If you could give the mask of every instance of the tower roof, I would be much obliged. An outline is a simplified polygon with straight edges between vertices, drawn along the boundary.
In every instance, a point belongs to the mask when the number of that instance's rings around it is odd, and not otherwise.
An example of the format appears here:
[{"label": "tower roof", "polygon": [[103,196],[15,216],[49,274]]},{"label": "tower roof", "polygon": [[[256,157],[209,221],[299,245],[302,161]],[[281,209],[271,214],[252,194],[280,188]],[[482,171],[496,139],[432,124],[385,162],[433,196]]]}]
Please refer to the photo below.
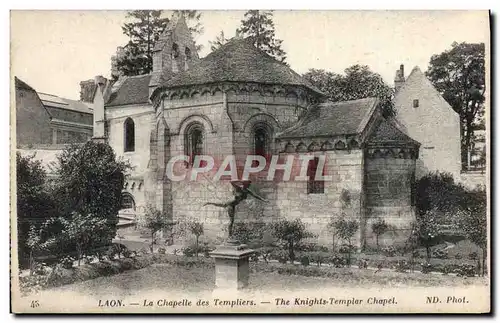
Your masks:
[{"label": "tower roof", "polygon": [[169,79],[162,82],[162,87],[167,88],[179,87],[189,85],[205,84],[223,82],[247,82],[280,85],[290,85],[303,86],[316,93],[323,95],[323,93],[294,71],[283,63],[279,62],[264,52],[255,47],[250,38],[232,40],[196,63],[189,70],[184,71]]}]

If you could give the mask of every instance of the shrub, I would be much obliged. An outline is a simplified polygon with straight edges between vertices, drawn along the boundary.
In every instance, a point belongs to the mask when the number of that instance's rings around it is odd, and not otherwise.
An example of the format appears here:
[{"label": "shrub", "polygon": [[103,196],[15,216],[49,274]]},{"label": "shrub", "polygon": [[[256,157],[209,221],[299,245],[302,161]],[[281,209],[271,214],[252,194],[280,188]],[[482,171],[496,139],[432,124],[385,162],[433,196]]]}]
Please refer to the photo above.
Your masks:
[{"label": "shrub", "polygon": [[445,250],[441,249],[437,249],[433,251],[432,256],[433,257],[439,259],[447,259],[448,257],[448,252]]},{"label": "shrub", "polygon": [[23,296],[41,291],[42,289],[46,288],[48,280],[48,276],[46,275],[41,275],[33,273],[33,274],[28,276],[20,277],[19,282],[19,287],[21,292]]},{"label": "shrub", "polygon": [[470,260],[477,260],[478,258],[478,253],[476,252],[470,252],[468,256]]},{"label": "shrub", "polygon": [[284,219],[276,222],[272,223],[272,228],[274,237],[283,244],[284,248],[289,252],[287,257],[292,263],[295,259],[295,250],[299,247],[302,240],[313,236],[313,234],[306,230],[305,224],[298,218],[292,221]]},{"label": "shrub", "polygon": [[310,257],[309,255],[311,261],[317,264],[317,266],[321,266],[324,263],[328,262],[329,256],[330,258],[330,253],[321,251],[318,251],[310,253]]},{"label": "shrub", "polygon": [[397,251],[395,247],[393,246],[387,246],[389,247],[385,247],[381,250],[384,255],[388,257],[394,257],[396,255]]},{"label": "shrub", "polygon": [[310,260],[308,256],[307,255],[303,255],[302,257],[301,255],[300,261],[303,266],[309,266],[310,262]]},{"label": "shrub", "polygon": [[71,269],[75,260],[73,257],[67,256],[65,257],[64,257],[58,262],[61,264],[62,268],[67,269]]},{"label": "shrub", "polygon": [[313,243],[303,243],[296,249],[298,250],[306,252],[318,252],[316,251],[325,252],[329,252],[328,247],[321,245],[320,245]]},{"label": "shrub", "polygon": [[421,266],[421,272],[425,274],[426,274],[430,272],[433,270],[433,266],[429,263],[422,263]]},{"label": "shrub", "polygon": [[358,268],[361,269],[367,269],[368,267],[368,261],[365,259],[359,259],[358,262]]},{"label": "shrub", "polygon": [[474,277],[476,272],[476,268],[474,265],[466,264],[460,264],[456,270],[457,276],[462,277]]},{"label": "shrub", "polygon": [[346,266],[346,260],[345,258],[338,255],[334,255],[330,257],[330,264],[336,268],[341,268]]},{"label": "shrub", "polygon": [[272,259],[276,260],[281,263],[285,263],[289,260],[289,255],[286,251],[278,249],[275,249],[271,254],[271,259]]},{"label": "shrub", "polygon": [[257,251],[253,253],[250,257],[250,261],[257,262],[259,261],[260,253]]},{"label": "shrub", "polygon": [[195,254],[197,258],[198,256],[198,252],[200,251],[199,244],[199,240],[200,236],[204,234],[204,227],[202,223],[195,221],[189,221],[188,226],[189,231],[195,236]]},{"label": "shrub", "polygon": [[184,256],[189,257],[191,257],[195,255],[195,251],[193,247],[189,246],[184,248],[183,247],[182,253],[183,251]]},{"label": "shrub", "polygon": [[233,237],[241,243],[247,244],[251,248],[259,248],[263,246],[264,242],[264,237],[266,230],[266,224],[261,222],[235,222],[233,229]]},{"label": "shrub", "polygon": [[403,260],[400,260],[396,262],[395,269],[398,272],[406,273],[411,267],[409,263],[407,261]]},{"label": "shrub", "polygon": [[452,273],[456,271],[456,266],[451,264],[446,264],[441,267],[441,273],[442,271],[443,275],[448,275],[446,274]]},{"label": "shrub", "polygon": [[464,257],[459,253],[458,253],[456,254],[455,254],[454,258],[458,260],[460,260]]},{"label": "shrub", "polygon": [[158,253],[162,254],[166,254],[166,249],[162,247],[161,246],[158,250]]},{"label": "shrub", "polygon": [[153,248],[156,241],[155,237],[156,233],[163,229],[170,228],[176,223],[167,219],[171,215],[161,211],[152,206],[148,205],[146,211],[144,218],[144,227],[147,228],[151,237],[151,241],[150,248],[151,252],[153,252]]},{"label": "shrub", "polygon": [[271,258],[272,260],[273,251],[274,253],[275,248],[269,247],[262,247],[263,248],[259,248],[257,251],[262,258],[265,262],[266,263],[268,263]]},{"label": "shrub", "polygon": [[375,235],[376,237],[376,244],[378,248],[379,246],[379,237],[385,233],[389,228],[388,224],[382,219],[380,219],[373,223],[372,224],[372,231]]}]

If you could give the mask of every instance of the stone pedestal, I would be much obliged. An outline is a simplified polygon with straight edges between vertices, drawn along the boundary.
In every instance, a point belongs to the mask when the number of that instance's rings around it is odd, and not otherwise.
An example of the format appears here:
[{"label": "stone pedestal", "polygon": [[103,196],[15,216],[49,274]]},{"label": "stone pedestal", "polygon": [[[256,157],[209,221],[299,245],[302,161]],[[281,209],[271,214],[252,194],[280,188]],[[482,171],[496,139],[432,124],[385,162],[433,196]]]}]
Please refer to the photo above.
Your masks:
[{"label": "stone pedestal", "polygon": [[231,290],[238,290],[248,286],[249,274],[249,258],[255,251],[246,247],[246,245],[239,244],[237,241],[229,240],[225,244],[220,246],[209,254],[215,259],[216,285],[218,289]]}]

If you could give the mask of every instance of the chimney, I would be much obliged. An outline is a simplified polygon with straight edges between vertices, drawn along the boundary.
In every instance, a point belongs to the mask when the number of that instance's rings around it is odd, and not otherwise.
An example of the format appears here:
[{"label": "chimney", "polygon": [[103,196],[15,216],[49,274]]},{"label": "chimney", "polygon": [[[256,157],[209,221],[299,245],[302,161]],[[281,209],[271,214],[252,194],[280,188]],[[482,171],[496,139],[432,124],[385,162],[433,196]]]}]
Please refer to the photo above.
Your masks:
[{"label": "chimney", "polygon": [[104,105],[105,101],[104,98],[107,79],[101,75],[94,77],[94,83],[95,93],[93,105],[93,122],[94,120],[93,129],[94,134],[93,139],[100,142],[105,142],[107,137],[106,130],[105,108]]},{"label": "chimney", "polygon": [[399,69],[397,70],[396,71],[396,75],[394,81],[394,85],[396,93],[401,87],[402,87],[405,82],[404,64],[401,64]]}]

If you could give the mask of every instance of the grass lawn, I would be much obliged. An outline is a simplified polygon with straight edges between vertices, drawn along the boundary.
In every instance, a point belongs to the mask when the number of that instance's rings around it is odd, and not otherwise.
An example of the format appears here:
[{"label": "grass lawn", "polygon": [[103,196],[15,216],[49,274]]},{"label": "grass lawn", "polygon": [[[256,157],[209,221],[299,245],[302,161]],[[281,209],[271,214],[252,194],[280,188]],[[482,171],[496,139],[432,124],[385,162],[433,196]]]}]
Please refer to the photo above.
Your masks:
[{"label": "grass lawn", "polygon": [[[454,286],[458,287],[474,285],[487,286],[487,278],[476,277],[472,278],[464,278],[447,275],[413,273],[377,272],[370,270],[362,270],[355,268],[338,268],[339,277],[333,278],[309,277],[294,275],[287,275],[270,272],[251,271],[249,291],[272,290],[292,291],[301,290],[315,290],[334,287],[349,288],[388,288]],[[146,268],[128,271],[118,275],[103,277],[83,282],[46,290],[45,293],[68,291],[82,293],[89,296],[95,296],[114,295],[122,297],[135,295],[139,292],[161,289],[166,291],[187,293],[208,292],[214,290],[215,272],[213,268],[193,267],[189,268],[167,264],[154,264]]]}]

